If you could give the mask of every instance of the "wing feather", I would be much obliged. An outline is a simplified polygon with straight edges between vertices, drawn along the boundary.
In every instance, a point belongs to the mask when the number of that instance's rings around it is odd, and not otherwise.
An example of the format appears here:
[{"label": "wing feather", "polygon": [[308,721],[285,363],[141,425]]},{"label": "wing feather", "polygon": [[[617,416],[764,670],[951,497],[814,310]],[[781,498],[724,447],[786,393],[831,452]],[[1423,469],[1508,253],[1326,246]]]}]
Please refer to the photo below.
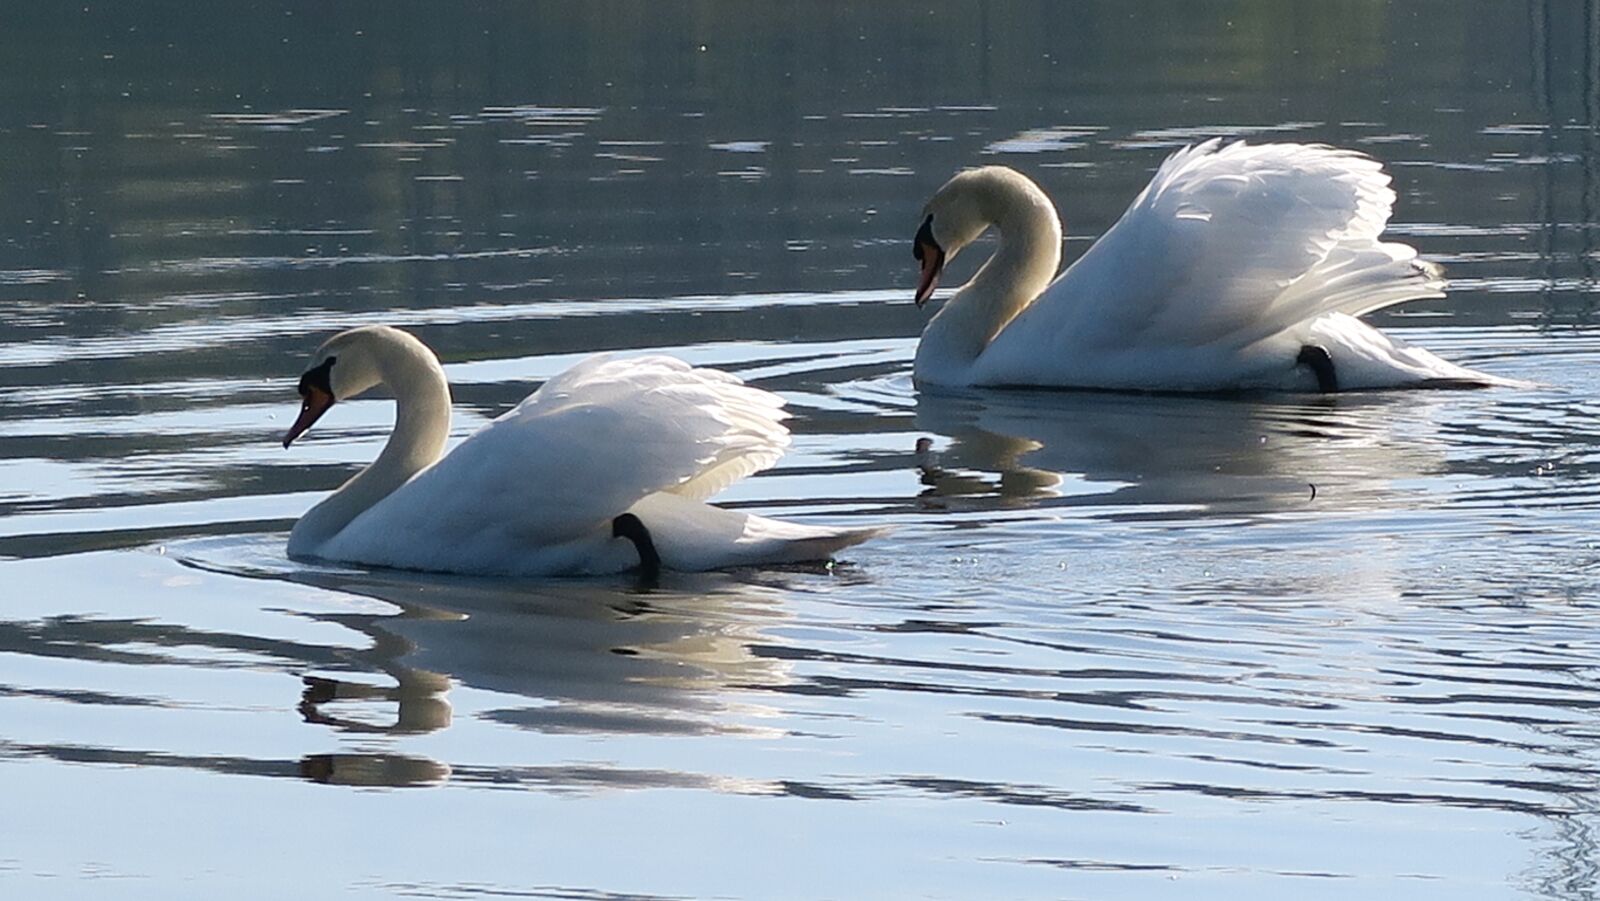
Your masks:
[{"label": "wing feather", "polygon": [[547,545],[590,532],[649,494],[665,491],[702,499],[743,477],[774,465],[790,442],[782,399],[720,371],[696,368],[665,355],[624,358],[592,357],[556,376],[514,408],[468,437],[438,462],[352,522],[338,537],[340,543],[388,540],[366,533],[387,523],[429,523],[454,543],[470,543],[475,534],[487,545]]},{"label": "wing feather", "polygon": [[1404,245],[1378,243],[1396,197],[1379,162],[1356,152],[1317,145],[1236,143],[1223,147],[1216,138],[1178,151],[1166,160],[1120,220],[1004,331],[992,351],[1012,336],[1043,352],[1050,347],[1201,347],[1220,340],[1237,347],[1291,329],[1327,312],[1364,312],[1413,298],[1439,295],[1440,281],[1412,262],[1416,252]]}]

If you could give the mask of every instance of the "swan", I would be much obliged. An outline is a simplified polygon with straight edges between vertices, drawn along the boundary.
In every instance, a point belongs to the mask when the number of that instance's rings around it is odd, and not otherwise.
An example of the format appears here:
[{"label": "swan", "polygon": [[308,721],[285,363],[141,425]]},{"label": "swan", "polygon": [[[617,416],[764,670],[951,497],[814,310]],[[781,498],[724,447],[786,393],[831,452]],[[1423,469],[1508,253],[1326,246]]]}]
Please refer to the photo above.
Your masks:
[{"label": "swan", "polygon": [[1366,155],[1322,145],[1275,143],[1256,145],[1212,139],[1177,151],[1167,159],[1118,222],[1058,277],[1062,232],[1056,209],[1038,185],[1009,167],[989,166],[960,172],[939,189],[924,209],[913,249],[921,271],[914,302],[926,304],[947,262],[992,225],[1000,234],[995,253],[925,326],[916,352],[912,374],[919,386],[1019,386],[1193,392],[1256,389],[1321,392],[1428,385],[1483,386],[1517,383],[1456,365],[1387,336],[1355,317],[1405,301],[1444,295],[1440,270],[1418,259],[1412,246],[1379,240],[1396,197],[1380,164]]},{"label": "swan", "polygon": [[649,580],[660,567],[689,571],[823,559],[880,532],[874,528],[827,528],[795,524],[708,505],[702,501],[735,481],[774,465],[790,442],[781,398],[717,370],[696,368],[669,356],[591,357],[552,378],[512,409],[444,453],[451,415],[450,388],[436,355],[412,334],[387,326],[364,326],[337,333],[319,347],[300,379],[301,412],[282,440],[286,449],[337,402],[385,384],[396,396],[396,425],[376,460],[303,515],[294,525],[286,545],[289,556],[394,568],[485,575],[605,574],[637,569]]}]

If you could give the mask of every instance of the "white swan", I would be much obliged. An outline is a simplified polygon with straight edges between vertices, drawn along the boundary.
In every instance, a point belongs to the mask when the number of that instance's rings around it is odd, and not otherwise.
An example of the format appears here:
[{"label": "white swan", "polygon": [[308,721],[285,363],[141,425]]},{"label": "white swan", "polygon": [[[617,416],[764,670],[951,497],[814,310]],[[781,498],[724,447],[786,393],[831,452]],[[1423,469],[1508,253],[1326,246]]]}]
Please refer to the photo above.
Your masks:
[{"label": "white swan", "polygon": [[877,528],[835,529],[799,525],[711,506],[702,499],[778,461],[789,442],[782,399],[716,370],[697,368],[665,355],[630,358],[591,357],[554,377],[516,406],[443,455],[452,410],[448,384],[436,356],[419,339],[398,329],[373,325],[344,331],[321,345],[300,381],[301,413],[282,441],[286,448],[335,403],[384,383],[396,396],[396,427],[376,460],[297,520],[288,542],[289,556],[422,570],[495,575],[600,574],[640,567],[649,576],[659,566],[682,570],[816,560],[873,536]]},{"label": "white swan", "polygon": [[1477,386],[1515,383],[1464,368],[1391,338],[1354,317],[1404,301],[1443,295],[1444,280],[1407,245],[1379,241],[1396,196],[1378,162],[1355,152],[1317,145],[1221,143],[1215,139],[1173,153],[1117,223],[1057,279],[1062,225],[1048,197],[1025,176],[999,165],[964,171],[945,184],[926,206],[914,248],[922,267],[915,302],[926,303],[946,262],[992,225],[1001,233],[997,251],[927,324],[917,350],[913,371],[918,384],[953,386],[1028,386],[1173,391],[1256,389],[1326,391],[1448,383]]}]

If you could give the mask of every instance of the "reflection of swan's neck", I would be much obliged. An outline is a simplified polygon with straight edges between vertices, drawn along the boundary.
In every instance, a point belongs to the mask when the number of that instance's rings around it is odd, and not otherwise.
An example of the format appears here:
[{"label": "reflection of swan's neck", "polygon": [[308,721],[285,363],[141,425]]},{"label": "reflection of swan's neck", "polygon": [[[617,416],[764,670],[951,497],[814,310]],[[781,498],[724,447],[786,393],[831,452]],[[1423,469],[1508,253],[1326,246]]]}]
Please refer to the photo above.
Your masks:
[{"label": "reflection of swan's neck", "polygon": [[975,182],[972,187],[979,192],[977,210],[999,233],[998,248],[967,285],[960,289],[929,322],[919,344],[915,366],[918,379],[936,383],[964,381],[955,374],[971,365],[1000,331],[1048,286],[1060,263],[1062,225],[1048,197],[1032,182],[1010,170],[1001,170],[994,177]]},{"label": "reflection of swan's neck", "polygon": [[316,546],[331,538],[361,514],[439,459],[449,432],[451,402],[447,379],[436,358],[419,341],[414,345],[383,342],[371,350],[382,380],[396,395],[396,421],[389,439],[376,460],[302,517],[295,525],[289,541],[289,554],[314,553]]}]

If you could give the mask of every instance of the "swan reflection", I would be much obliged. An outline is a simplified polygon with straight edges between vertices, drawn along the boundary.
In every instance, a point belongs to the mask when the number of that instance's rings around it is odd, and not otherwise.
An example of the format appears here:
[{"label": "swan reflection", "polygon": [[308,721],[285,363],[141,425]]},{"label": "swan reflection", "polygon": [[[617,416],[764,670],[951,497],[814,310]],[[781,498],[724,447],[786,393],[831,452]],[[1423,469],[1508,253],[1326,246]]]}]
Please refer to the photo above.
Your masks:
[{"label": "swan reflection", "polygon": [[366,753],[308,755],[300,761],[299,774],[307,780],[325,784],[392,788],[440,784],[450,776],[450,769],[448,765],[426,758],[405,755]]},{"label": "swan reflection", "polygon": [[1370,504],[1396,481],[1444,471],[1445,452],[1425,430],[1407,435],[1409,424],[1426,423],[1441,400],[1436,391],[1380,395],[1191,397],[1090,392],[1006,391],[922,392],[916,396],[915,428],[946,438],[944,447],[925,437],[918,440],[915,457],[923,506],[1001,508],[1039,504],[1116,507],[1110,516],[1161,516],[1168,510],[1237,514],[1343,509]]},{"label": "swan reflection", "polygon": [[[450,680],[441,674],[403,667],[394,667],[386,671],[397,680],[393,689],[319,676],[307,676],[298,710],[306,723],[331,726],[350,733],[373,733],[395,735],[420,734],[439,730],[450,725],[453,710],[445,697],[450,687]],[[367,721],[358,716],[338,714],[339,702],[395,703],[397,712],[392,723]]]},{"label": "swan reflection", "polygon": [[953,468],[947,466],[943,453],[934,449],[932,439],[924,437],[917,440],[915,447],[919,481],[928,487],[918,495],[924,506],[932,508],[950,508],[952,498],[987,497],[999,500],[1004,506],[1022,506],[1033,498],[1052,495],[1063,479],[1056,473],[1023,465],[1019,458],[1043,447],[1039,442],[972,428],[961,431],[961,462],[976,459],[992,460],[990,468],[998,474],[977,473],[958,465]]},{"label": "swan reflection", "polygon": [[[775,686],[787,683],[790,663],[750,652],[765,627],[782,619],[781,588],[726,574],[670,575],[659,590],[642,596],[625,576],[612,582],[499,580],[309,567],[290,563],[264,538],[258,551],[240,550],[237,539],[191,541],[175,549],[186,564],[231,574],[278,579],[322,590],[384,601],[399,612],[318,612],[304,615],[359,631],[371,638],[369,647],[349,654],[349,669],[308,661],[317,671],[304,674],[298,710],[305,722],[352,737],[408,737],[447,729],[459,713],[461,689],[474,690],[467,715],[549,734],[594,733],[661,735],[768,734],[760,723],[766,712],[745,702],[736,708],[725,701],[726,686]],[[301,774],[311,780],[346,784],[419,785],[458,776],[449,764],[410,755],[348,753],[315,756],[302,761]],[[374,684],[373,673],[383,674],[386,684]]]}]

